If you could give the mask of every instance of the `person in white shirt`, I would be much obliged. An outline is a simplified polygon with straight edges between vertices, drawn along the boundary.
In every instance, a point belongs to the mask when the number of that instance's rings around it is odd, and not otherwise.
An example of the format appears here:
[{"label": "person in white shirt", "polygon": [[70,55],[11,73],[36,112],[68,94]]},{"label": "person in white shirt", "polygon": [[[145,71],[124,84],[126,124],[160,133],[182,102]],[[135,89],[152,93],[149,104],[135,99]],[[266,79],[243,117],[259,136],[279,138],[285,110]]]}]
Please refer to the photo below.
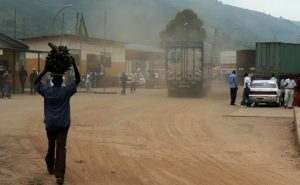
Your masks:
[{"label": "person in white shirt", "polygon": [[91,91],[91,77],[89,73],[87,73],[85,83],[86,91],[89,92]]},{"label": "person in white shirt", "polygon": [[249,94],[250,94],[250,89],[251,79],[247,73],[245,73],[244,76],[244,85],[243,98],[241,104],[242,107],[246,105],[249,106],[251,105]]},{"label": "person in white shirt", "polygon": [[292,77],[288,77],[285,81],[284,83],[285,89],[285,95],[284,99],[285,103],[284,104],[285,108],[287,108],[291,109],[293,104],[294,94],[294,88],[297,86],[295,81],[294,81]]}]

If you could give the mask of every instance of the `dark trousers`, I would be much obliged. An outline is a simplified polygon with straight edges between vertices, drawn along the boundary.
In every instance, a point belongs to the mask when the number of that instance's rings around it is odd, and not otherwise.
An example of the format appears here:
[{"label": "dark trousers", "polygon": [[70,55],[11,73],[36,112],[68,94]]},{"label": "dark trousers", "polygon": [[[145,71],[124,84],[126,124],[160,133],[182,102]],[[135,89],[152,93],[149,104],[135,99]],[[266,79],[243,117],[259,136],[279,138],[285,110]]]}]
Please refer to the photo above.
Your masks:
[{"label": "dark trousers", "polygon": [[243,94],[243,98],[241,104],[242,105],[250,106],[251,104],[249,94],[250,96],[250,89],[251,88],[248,87],[244,88]]},{"label": "dark trousers", "polygon": [[136,82],[132,82],[131,85],[131,92],[136,91]]},{"label": "dark trousers", "polygon": [[231,101],[230,104],[233,105],[235,104],[237,92],[237,88],[230,88]]},{"label": "dark trousers", "polygon": [[283,105],[284,107],[285,103],[285,99],[284,101],[285,95],[285,91],[284,88],[282,93],[281,91],[281,105]]},{"label": "dark trousers", "polygon": [[125,95],[126,93],[126,84],[122,84],[122,88],[121,95]]},{"label": "dark trousers", "polygon": [[24,93],[25,83],[26,82],[22,80],[20,81],[22,93]]},{"label": "dark trousers", "polygon": [[9,83],[5,82],[3,87],[3,91],[2,98],[11,98],[11,91],[12,87],[11,83]]},{"label": "dark trousers", "polygon": [[35,96],[35,92],[34,83],[31,83],[30,86],[30,90],[31,94],[34,94]]},{"label": "dark trousers", "polygon": [[47,133],[48,143],[48,151],[45,160],[47,164],[48,169],[54,169],[55,176],[58,177],[64,177],[66,166],[66,145],[67,135],[69,128],[68,126],[67,128],[63,128],[58,130],[51,131],[46,129]]}]

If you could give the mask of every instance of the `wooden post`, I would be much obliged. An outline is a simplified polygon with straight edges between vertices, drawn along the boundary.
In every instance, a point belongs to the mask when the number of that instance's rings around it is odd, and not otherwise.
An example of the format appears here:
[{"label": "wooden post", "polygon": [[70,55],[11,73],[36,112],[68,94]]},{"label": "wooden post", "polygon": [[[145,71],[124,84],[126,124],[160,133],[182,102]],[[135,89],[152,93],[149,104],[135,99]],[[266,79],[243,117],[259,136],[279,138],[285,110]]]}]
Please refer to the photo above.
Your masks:
[{"label": "wooden post", "polygon": [[16,92],[16,53],[14,49],[13,54],[13,88],[12,86],[13,90],[14,95]]},{"label": "wooden post", "polygon": [[38,74],[40,74],[40,52],[38,52]]}]

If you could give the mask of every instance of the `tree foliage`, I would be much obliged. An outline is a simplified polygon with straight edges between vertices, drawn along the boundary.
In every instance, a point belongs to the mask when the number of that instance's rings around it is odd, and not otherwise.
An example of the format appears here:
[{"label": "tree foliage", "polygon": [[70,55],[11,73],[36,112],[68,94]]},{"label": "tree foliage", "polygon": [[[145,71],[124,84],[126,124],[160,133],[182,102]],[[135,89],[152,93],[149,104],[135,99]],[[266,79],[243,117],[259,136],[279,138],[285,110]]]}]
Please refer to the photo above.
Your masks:
[{"label": "tree foliage", "polygon": [[184,11],[178,12],[174,19],[172,20],[167,24],[165,29],[161,31],[160,35],[162,43],[163,46],[166,41],[204,41],[206,36],[206,33],[204,28],[203,27],[203,21],[199,19],[196,13],[189,9],[185,9]]}]

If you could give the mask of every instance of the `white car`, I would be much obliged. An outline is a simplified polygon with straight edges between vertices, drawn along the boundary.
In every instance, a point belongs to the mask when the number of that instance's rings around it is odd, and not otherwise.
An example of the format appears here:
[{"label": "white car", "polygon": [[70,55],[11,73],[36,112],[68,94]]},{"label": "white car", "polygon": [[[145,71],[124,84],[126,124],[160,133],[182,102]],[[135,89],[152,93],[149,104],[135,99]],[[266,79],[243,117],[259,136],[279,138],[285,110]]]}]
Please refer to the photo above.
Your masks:
[{"label": "white car", "polygon": [[261,103],[268,104],[280,105],[280,92],[281,92],[277,85],[276,81],[272,80],[254,80],[251,82],[250,89],[250,99],[254,106]]}]

